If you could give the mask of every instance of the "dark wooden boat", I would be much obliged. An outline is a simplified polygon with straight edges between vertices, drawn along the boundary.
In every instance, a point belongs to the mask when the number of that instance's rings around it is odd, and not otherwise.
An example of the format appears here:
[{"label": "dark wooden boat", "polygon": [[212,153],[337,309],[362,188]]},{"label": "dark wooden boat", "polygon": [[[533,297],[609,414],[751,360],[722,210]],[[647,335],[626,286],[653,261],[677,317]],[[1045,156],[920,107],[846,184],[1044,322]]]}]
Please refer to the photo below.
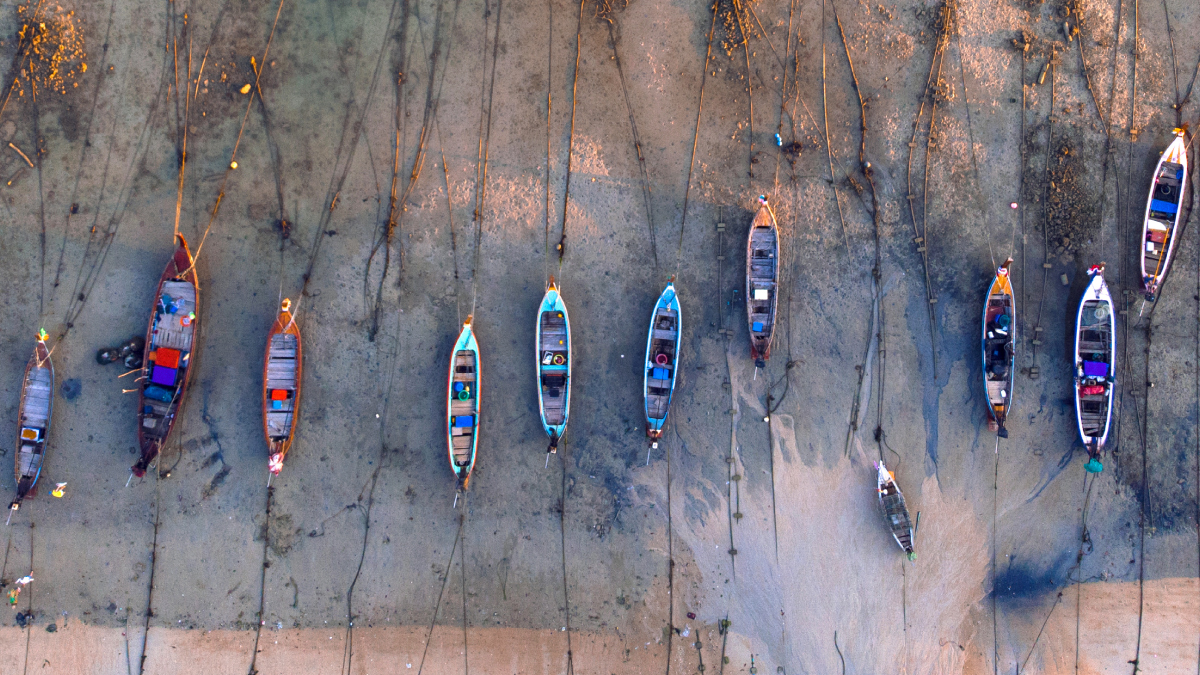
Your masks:
[{"label": "dark wooden boat", "polygon": [[648,333],[644,375],[644,392],[647,436],[652,440],[652,447],[656,447],[666,422],[676,381],[678,355],[681,336],[681,322],[680,305],[672,277],[661,294],[653,309]]},{"label": "dark wooden boat", "polygon": [[765,196],[759,196],[760,205],[749,230],[747,238],[746,269],[746,303],[750,340],[750,353],[758,368],[764,368],[769,357],[773,332],[776,322],[778,278],[779,242],[776,220]]},{"label": "dark wooden boat", "polygon": [[302,368],[302,347],[300,331],[291,310],[290,299],[284,299],[277,317],[268,335],[263,371],[263,413],[264,431],[268,448],[268,468],[271,474],[278,475],[293,441],[300,401]]},{"label": "dark wooden boat", "polygon": [[915,561],[917,557],[914,548],[914,529],[906,502],[896,482],[893,474],[887,470],[883,462],[877,462],[877,489],[880,505],[883,511],[885,519],[895,540],[906,553],[909,560]]},{"label": "dark wooden boat", "polygon": [[1004,423],[1011,408],[1015,374],[1014,369],[1016,334],[1015,299],[1009,272],[1013,259],[1009,258],[998,268],[986,295],[982,328],[982,359],[985,393],[988,401],[989,429],[1002,438],[1009,437]]},{"label": "dark wooden boat", "polygon": [[1115,380],[1116,331],[1114,306],[1103,276],[1104,263],[1088,269],[1091,280],[1080,302],[1077,314],[1074,356],[1074,386],[1078,428],[1089,457],[1085,469],[1096,474],[1104,469],[1100,457],[1110,429]]},{"label": "dark wooden boat", "polygon": [[45,342],[47,335],[41,331],[31,357],[24,372],[19,409],[15,462],[16,497],[10,505],[11,512],[17,510],[24,498],[32,496],[43,465],[52,413],[55,376],[50,354]]},{"label": "dark wooden boat", "polygon": [[1183,197],[1186,191],[1187,173],[1187,147],[1182,129],[1174,129],[1175,138],[1162,154],[1156,167],[1148,198],[1144,219],[1140,260],[1143,286],[1146,300],[1153,302],[1169,269],[1176,243]]},{"label": "dark wooden boat", "polygon": [[570,393],[572,366],[570,355],[571,345],[569,318],[565,304],[552,276],[539,309],[536,331],[536,346],[539,406],[542,424],[549,437],[548,453],[556,453],[558,443],[565,431],[569,415]]},{"label": "dark wooden boat", "polygon": [[457,490],[462,491],[467,489],[471,472],[475,463],[479,423],[480,365],[478,345],[473,331],[472,320],[470,315],[463,326],[452,351],[448,379],[447,404],[447,433],[449,461],[457,479]]},{"label": "dark wooden boat", "polygon": [[178,246],[160,278],[145,341],[145,352],[140,380],[138,417],[139,423],[138,435],[141,457],[132,469],[134,475],[142,477],[160,453],[169,437],[184,399],[193,366],[192,360],[198,317],[199,286],[188,244],[182,235],[177,235]]}]

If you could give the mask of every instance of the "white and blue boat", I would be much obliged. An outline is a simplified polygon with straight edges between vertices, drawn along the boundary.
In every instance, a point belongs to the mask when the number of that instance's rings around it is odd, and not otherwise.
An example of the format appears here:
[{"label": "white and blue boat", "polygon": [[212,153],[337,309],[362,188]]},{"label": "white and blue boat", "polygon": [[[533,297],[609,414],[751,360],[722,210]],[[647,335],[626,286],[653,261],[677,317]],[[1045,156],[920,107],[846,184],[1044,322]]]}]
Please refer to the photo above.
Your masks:
[{"label": "white and blue boat", "polygon": [[475,462],[479,421],[479,394],[480,390],[479,351],[472,324],[472,317],[468,316],[456,341],[451,355],[448,379],[447,410],[447,432],[449,460],[458,482],[457,488],[460,492],[467,489],[469,478]]},{"label": "white and blue boat", "polygon": [[1090,473],[1099,473],[1103,468],[1100,458],[1110,430],[1116,367],[1115,315],[1112,299],[1103,276],[1105,265],[1101,263],[1088,269],[1090,282],[1080,302],[1077,314],[1074,356],[1074,375],[1075,401],[1079,432],[1089,457],[1085,467]]},{"label": "white and blue boat", "polygon": [[552,276],[539,309],[536,330],[536,347],[539,409],[543,427],[549,437],[548,453],[556,453],[558,444],[566,429],[569,413],[572,362],[570,354],[571,344],[569,319],[566,306]]},{"label": "white and blue boat", "polygon": [[1176,243],[1188,172],[1187,149],[1184,129],[1174,129],[1175,137],[1162,154],[1156,166],[1145,209],[1140,262],[1145,297],[1148,302],[1154,301],[1169,270]]},{"label": "white and blue boat", "polygon": [[679,348],[681,335],[681,317],[679,301],[672,277],[658,299],[652,313],[648,335],[644,375],[644,392],[647,436],[652,440],[652,447],[656,447],[666,423],[676,381]]}]

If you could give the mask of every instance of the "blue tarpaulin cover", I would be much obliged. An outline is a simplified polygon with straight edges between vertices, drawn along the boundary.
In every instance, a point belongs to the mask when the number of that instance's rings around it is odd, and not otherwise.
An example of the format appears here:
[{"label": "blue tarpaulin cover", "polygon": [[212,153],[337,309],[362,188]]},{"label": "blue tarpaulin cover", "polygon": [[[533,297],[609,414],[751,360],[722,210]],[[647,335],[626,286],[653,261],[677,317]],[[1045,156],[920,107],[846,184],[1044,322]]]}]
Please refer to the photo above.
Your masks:
[{"label": "blue tarpaulin cover", "polygon": [[665,380],[670,379],[670,374],[667,368],[654,368],[652,374],[652,378],[661,380]]},{"label": "blue tarpaulin cover", "polygon": [[454,416],[454,426],[458,428],[469,428],[474,426],[474,416],[468,415],[464,416]]},{"label": "blue tarpaulin cover", "polygon": [[1176,204],[1158,199],[1151,199],[1151,210],[1162,213],[1173,214],[1177,212],[1178,208]]},{"label": "blue tarpaulin cover", "polygon": [[1083,361],[1084,377],[1099,378],[1107,377],[1108,372],[1108,364],[1101,362]]}]

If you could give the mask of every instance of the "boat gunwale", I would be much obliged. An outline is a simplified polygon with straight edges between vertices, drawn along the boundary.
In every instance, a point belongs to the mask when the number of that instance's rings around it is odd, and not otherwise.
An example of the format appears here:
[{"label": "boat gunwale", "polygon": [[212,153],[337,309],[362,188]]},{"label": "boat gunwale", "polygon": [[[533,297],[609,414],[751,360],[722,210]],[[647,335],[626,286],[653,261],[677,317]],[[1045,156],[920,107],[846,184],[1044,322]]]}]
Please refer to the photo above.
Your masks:
[{"label": "boat gunwale", "polygon": [[[264,437],[268,447],[268,459],[279,453],[279,463],[284,462],[293,442],[299,416],[302,380],[302,338],[295,315],[290,311],[281,308],[277,315],[267,336],[263,364],[263,398],[262,413]],[[293,335],[296,339],[296,355],[295,386],[291,421],[286,439],[280,441],[273,441],[269,431],[268,418],[269,393],[267,376],[273,338],[280,334]]]},{"label": "boat gunwale", "polygon": [[[535,377],[540,419],[544,430],[552,440],[562,439],[569,420],[569,414],[573,368],[572,342],[569,315],[560,290],[559,290],[552,276],[537,312],[535,331]],[[542,327],[542,318],[545,312],[561,311],[566,329],[567,377],[564,394],[563,417],[561,424],[553,425],[547,422],[541,379],[542,373],[541,353]],[[550,303],[550,296],[553,291],[555,299]]]},{"label": "boat gunwale", "polygon": [[[138,439],[141,456],[133,468],[135,475],[143,475],[148,467],[158,456],[172,433],[185,399],[196,359],[192,358],[197,352],[196,334],[200,321],[200,288],[192,254],[183,234],[175,233],[178,243],[158,282],[146,331],[141,372],[143,384],[139,386],[138,419]],[[167,429],[154,448],[155,440],[146,438],[144,428],[145,391],[150,361],[148,357],[153,349],[152,339],[158,304],[162,298],[164,284],[169,281],[182,281],[193,285],[196,319],[190,324],[191,347],[188,351],[189,362],[175,396],[170,404],[170,418]]]}]

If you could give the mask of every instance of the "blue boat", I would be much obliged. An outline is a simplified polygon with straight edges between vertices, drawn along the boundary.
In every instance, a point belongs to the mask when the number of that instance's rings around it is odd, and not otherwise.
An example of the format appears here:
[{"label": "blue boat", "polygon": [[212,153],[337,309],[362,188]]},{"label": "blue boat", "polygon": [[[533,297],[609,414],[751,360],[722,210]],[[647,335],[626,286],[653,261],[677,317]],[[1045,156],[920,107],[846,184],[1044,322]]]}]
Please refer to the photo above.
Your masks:
[{"label": "blue boat", "polygon": [[469,478],[475,462],[479,421],[479,351],[472,325],[472,317],[468,316],[453,348],[448,375],[447,422],[448,453],[451,467],[458,480],[457,490],[467,490]]},{"label": "blue boat", "polygon": [[644,377],[645,412],[647,421],[646,432],[655,448],[665,426],[675,385],[681,332],[681,317],[679,301],[672,277],[658,299],[653,310],[648,333]]},{"label": "blue boat", "polygon": [[558,444],[566,429],[569,413],[571,374],[572,365],[570,355],[570,329],[567,309],[553,278],[551,277],[539,309],[536,330],[536,347],[539,409],[543,427],[549,437],[548,453],[556,453]]}]

